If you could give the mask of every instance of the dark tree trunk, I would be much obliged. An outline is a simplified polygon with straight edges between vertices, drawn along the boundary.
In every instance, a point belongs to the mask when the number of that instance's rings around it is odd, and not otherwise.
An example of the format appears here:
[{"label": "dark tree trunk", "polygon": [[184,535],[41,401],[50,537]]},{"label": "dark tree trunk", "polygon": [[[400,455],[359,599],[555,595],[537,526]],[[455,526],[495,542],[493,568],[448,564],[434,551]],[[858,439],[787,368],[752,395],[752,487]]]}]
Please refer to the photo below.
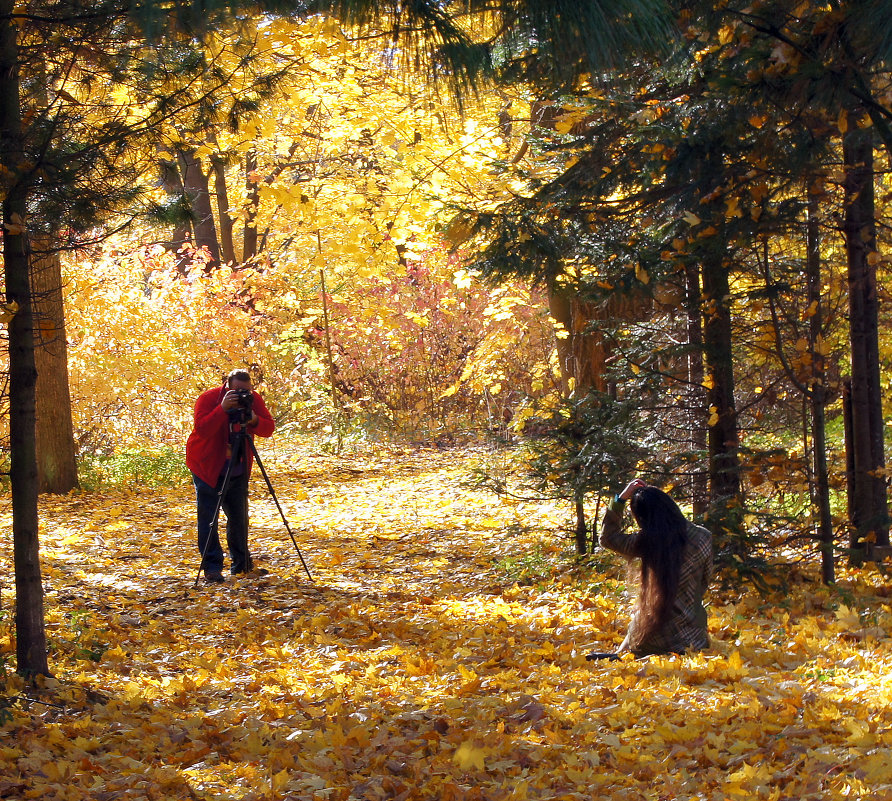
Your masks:
[{"label": "dark tree trunk", "polygon": [[[161,160],[159,166],[162,184],[165,191],[168,195],[179,198],[185,198],[186,194],[180,174],[178,165],[175,161]],[[178,252],[185,244],[191,244],[192,238],[191,225],[188,219],[184,219],[175,226],[172,239],[165,244],[168,249]],[[178,263],[178,268],[183,266]]]},{"label": "dark tree trunk", "polygon": [[810,308],[814,305],[814,311],[809,320],[809,341],[812,358],[812,385],[810,394],[815,477],[814,500],[818,515],[818,538],[821,550],[822,578],[827,585],[835,580],[834,543],[826,446],[826,419],[825,415],[826,393],[825,381],[826,376],[823,348],[819,346],[823,324],[820,234],[817,199],[811,195],[809,199],[806,236],[807,242],[807,300]]},{"label": "dark tree trunk", "polygon": [[203,170],[201,162],[192,151],[180,151],[179,158],[183,185],[192,214],[192,223],[196,248],[205,248],[211,257],[207,267],[212,268],[220,265],[221,252],[211,203],[208,176]]},{"label": "dark tree trunk", "polygon": [[708,380],[706,395],[709,419],[707,437],[709,456],[709,472],[712,504],[726,508],[739,502],[740,488],[740,471],[738,455],[738,438],[737,415],[735,407],[731,315],[728,300],[730,292],[727,270],[720,253],[708,255],[701,265],[704,314],[703,341]]},{"label": "dark tree trunk", "polygon": [[14,0],[0,0],[0,163],[5,194],[2,206],[3,250],[7,305],[18,307],[9,324],[10,421],[11,479],[16,608],[15,612],[17,669],[22,674],[49,674],[44,623],[43,594],[39,558],[38,521],[38,487],[35,426],[35,400],[36,376],[29,268],[29,249],[25,221],[27,217],[27,178],[21,173],[25,164],[18,64],[17,29],[12,20]]},{"label": "dark tree trunk", "polygon": [[[690,433],[689,447],[693,453],[707,453],[707,437],[704,422],[707,418],[705,411],[707,407],[704,385],[703,344],[703,335],[701,309],[702,300],[699,271],[696,265],[690,263],[686,268],[686,303],[688,354],[687,360],[689,389],[688,394]],[[707,511],[709,500],[708,469],[698,460],[691,467],[691,494],[692,508],[695,516],[702,516]]]},{"label": "dark tree trunk", "polygon": [[[852,423],[851,394],[851,380],[845,380],[842,385],[842,395],[845,449],[846,481],[846,494],[850,504],[855,492],[855,481],[854,456],[852,450],[852,444],[854,440],[854,435]],[[855,532],[850,523],[851,535]]]},{"label": "dark tree trunk", "polygon": [[256,257],[258,252],[258,231],[256,225],[256,220],[259,204],[259,183],[256,171],[257,167],[256,152],[252,149],[247,152],[245,159],[245,173],[247,197],[247,217],[244,225],[243,236],[242,263],[248,263]]},{"label": "dark tree trunk", "polygon": [[220,234],[220,245],[223,262],[234,266],[237,260],[235,254],[233,221],[229,214],[229,203],[226,183],[225,164],[222,158],[218,156],[211,156],[211,164],[214,176],[214,182]]},{"label": "dark tree trunk", "polygon": [[843,147],[846,172],[844,232],[846,241],[850,313],[852,459],[854,463],[853,492],[849,498],[849,516],[852,529],[852,553],[856,563],[863,555],[866,544],[889,545],[889,522],[884,474],[884,424],[882,415],[878,335],[878,306],[876,276],[876,230],[874,204],[873,129],[854,127],[844,135]]},{"label": "dark tree trunk", "polygon": [[575,536],[574,536],[577,555],[584,556],[588,551],[588,529],[585,515],[584,502],[578,498],[574,503],[574,507],[576,518]]},{"label": "dark tree trunk", "polygon": [[32,241],[31,275],[35,328],[35,363],[37,371],[36,400],[36,449],[38,464],[39,487],[41,492],[64,494],[77,486],[76,450],[73,429],[67,357],[67,348],[62,291],[61,263],[58,252],[53,249],[44,237],[36,247]]}]

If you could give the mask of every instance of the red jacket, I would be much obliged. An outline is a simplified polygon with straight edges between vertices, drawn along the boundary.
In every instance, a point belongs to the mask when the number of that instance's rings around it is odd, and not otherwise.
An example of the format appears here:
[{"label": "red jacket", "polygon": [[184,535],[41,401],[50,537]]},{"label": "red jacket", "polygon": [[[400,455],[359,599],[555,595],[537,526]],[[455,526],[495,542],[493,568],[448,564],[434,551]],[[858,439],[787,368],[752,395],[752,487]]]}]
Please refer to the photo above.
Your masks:
[{"label": "red jacket", "polygon": [[[225,385],[205,391],[200,395],[195,404],[194,413],[194,425],[186,445],[186,463],[190,471],[207,484],[215,486],[226,463],[229,435],[229,417],[220,404],[228,389]],[[253,410],[258,419],[257,425],[249,428],[249,435],[270,436],[275,428],[275,424],[261,396],[254,390],[253,395]],[[247,471],[249,475],[254,456],[248,447]]]}]

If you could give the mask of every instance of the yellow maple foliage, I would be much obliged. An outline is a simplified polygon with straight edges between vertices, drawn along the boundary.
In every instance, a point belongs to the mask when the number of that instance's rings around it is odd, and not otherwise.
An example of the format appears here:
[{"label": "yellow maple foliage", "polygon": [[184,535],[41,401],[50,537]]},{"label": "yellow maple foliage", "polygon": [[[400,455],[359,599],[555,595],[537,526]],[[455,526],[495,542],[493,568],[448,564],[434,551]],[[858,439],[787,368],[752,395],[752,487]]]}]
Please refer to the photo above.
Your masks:
[{"label": "yellow maple foliage", "polygon": [[[221,32],[208,42],[214,61],[233,74],[225,90],[214,94],[218,114],[239,121],[228,128],[177,118],[165,125],[161,152],[175,162],[179,154],[223,165],[221,207],[215,210],[215,223],[233,222],[235,264],[205,271],[206,261],[143,245],[159,234],[135,227],[100,248],[67,260],[64,278],[75,426],[83,450],[94,455],[151,442],[176,443],[188,429],[192,399],[233,367],[251,363],[274,399],[276,421],[309,429],[334,428],[332,406],[357,425],[387,429],[429,417],[440,429],[465,426],[469,409],[494,427],[510,419],[521,391],[534,395],[553,388],[553,366],[546,361],[554,345],[541,298],[517,285],[490,293],[443,248],[441,227],[455,213],[445,206],[488,210],[510,194],[511,173],[493,167],[522,145],[524,128],[503,124],[506,93],[483,93],[465,102],[464,115],[416,70],[396,70],[376,37],[356,38],[332,20],[316,16],[303,21],[246,19],[238,32]],[[412,298],[404,285],[421,270],[443,289]],[[263,244],[253,258],[245,256],[244,229],[250,222]],[[382,375],[396,375],[388,394],[373,398],[367,388]],[[170,187],[160,182],[151,197],[160,203],[169,199]],[[278,75],[265,92],[257,89],[258,74]],[[333,334],[331,371],[323,342]],[[343,384],[336,394],[329,386],[332,374]],[[323,317],[323,280],[329,313]],[[250,43],[250,60],[240,51]]]}]

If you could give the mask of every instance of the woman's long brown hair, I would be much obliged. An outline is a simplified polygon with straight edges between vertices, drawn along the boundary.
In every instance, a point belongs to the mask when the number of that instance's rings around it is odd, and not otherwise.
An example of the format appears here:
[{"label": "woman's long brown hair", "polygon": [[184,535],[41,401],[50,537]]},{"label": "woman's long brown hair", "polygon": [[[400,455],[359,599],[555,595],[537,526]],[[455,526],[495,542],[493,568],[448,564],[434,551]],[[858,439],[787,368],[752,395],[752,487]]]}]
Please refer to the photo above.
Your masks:
[{"label": "woman's long brown hair", "polygon": [[654,487],[647,486],[638,490],[632,495],[630,508],[640,528],[641,587],[638,605],[639,640],[643,640],[654,634],[667,621],[677,595],[684,548],[687,542],[687,521],[674,501],[664,492]]}]

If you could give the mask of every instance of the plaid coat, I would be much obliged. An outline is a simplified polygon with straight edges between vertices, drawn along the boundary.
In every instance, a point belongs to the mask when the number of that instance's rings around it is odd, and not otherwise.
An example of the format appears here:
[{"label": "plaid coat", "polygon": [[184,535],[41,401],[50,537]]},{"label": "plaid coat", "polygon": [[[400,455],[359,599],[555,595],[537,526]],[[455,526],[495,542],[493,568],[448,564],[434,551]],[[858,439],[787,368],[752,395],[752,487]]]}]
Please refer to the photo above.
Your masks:
[{"label": "plaid coat", "polygon": [[[620,651],[630,650],[638,657],[657,653],[697,651],[708,648],[707,617],[703,602],[703,597],[711,580],[713,571],[711,533],[704,528],[689,522],[677,593],[669,618],[662,628],[646,639],[638,632],[637,611],[633,613],[628,632]],[[629,534],[623,533],[622,512],[625,503],[614,501],[605,514],[599,540],[602,546],[621,554],[631,560],[639,556],[640,531]]]}]

